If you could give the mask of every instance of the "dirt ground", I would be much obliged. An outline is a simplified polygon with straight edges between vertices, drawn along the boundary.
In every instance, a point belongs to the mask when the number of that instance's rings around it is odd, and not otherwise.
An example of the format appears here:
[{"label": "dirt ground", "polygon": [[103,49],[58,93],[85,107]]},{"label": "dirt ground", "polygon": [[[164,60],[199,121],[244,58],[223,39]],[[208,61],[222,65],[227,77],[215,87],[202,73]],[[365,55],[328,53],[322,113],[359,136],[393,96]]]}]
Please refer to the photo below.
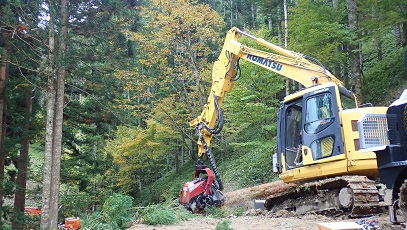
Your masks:
[{"label": "dirt ground", "polygon": [[173,225],[165,225],[151,226],[143,224],[135,224],[128,230],[188,230],[192,229],[201,230],[215,230],[219,222],[229,222],[229,227],[235,230],[246,230],[250,229],[263,230],[319,230],[318,223],[328,223],[335,224],[335,226],[345,226],[346,223],[337,223],[340,222],[352,222],[354,223],[361,220],[376,220],[380,228],[371,228],[369,229],[392,230],[397,230],[406,229],[399,225],[394,225],[389,223],[389,216],[385,213],[380,214],[372,217],[366,218],[350,219],[346,217],[331,217],[310,213],[312,214],[300,215],[286,211],[282,211],[275,213],[269,213],[265,211],[257,210],[252,209],[244,213],[244,215],[238,217],[234,216],[230,216],[226,218],[220,219],[198,216],[190,220]]},{"label": "dirt ground", "polygon": [[[382,212],[372,217],[351,219],[346,216],[326,216],[314,213],[310,213],[303,215],[283,210],[275,213],[269,212],[265,210],[254,209],[254,200],[274,194],[296,186],[295,184],[287,184],[281,181],[276,181],[265,184],[233,191],[229,191],[224,194],[226,199],[223,209],[243,208],[248,211],[237,217],[232,215],[225,218],[212,218],[201,216],[173,225],[160,226],[151,226],[139,223],[133,225],[129,230],[188,230],[192,229],[197,230],[215,230],[218,224],[225,224],[234,230],[249,230],[253,229],[260,230],[319,230],[318,223],[335,223],[336,226],[345,226],[345,223],[336,223],[341,222],[353,223],[365,220],[374,220],[378,224],[379,228],[364,228],[371,230],[375,229],[386,230],[397,230],[406,229],[399,225],[394,225],[390,223],[388,214],[386,210],[382,210]],[[224,227],[218,229],[229,229]]]}]

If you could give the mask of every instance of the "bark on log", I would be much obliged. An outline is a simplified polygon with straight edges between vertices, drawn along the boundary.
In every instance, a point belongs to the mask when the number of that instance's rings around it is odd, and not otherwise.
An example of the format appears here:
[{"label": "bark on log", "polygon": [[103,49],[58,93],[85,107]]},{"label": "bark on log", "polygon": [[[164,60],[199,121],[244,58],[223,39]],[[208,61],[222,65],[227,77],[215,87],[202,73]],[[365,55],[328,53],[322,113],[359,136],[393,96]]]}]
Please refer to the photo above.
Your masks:
[{"label": "bark on log", "polygon": [[224,206],[230,208],[236,207],[240,207],[253,208],[254,206],[254,200],[259,199],[265,199],[270,196],[287,190],[294,187],[297,187],[297,184],[291,183],[286,183],[281,180],[280,180],[252,187],[233,191],[225,193],[225,201]]}]

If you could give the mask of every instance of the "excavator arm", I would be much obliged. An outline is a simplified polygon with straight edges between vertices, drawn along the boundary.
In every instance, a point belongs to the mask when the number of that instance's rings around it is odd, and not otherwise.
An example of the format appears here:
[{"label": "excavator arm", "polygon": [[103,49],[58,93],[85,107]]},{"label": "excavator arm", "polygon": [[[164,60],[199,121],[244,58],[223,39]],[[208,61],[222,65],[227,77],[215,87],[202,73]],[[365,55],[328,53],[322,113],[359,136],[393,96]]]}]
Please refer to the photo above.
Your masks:
[{"label": "excavator arm", "polygon": [[[209,148],[212,135],[220,131],[223,121],[219,107],[221,106],[226,93],[231,91],[240,73],[239,60],[243,59],[293,80],[297,81],[305,87],[328,82],[333,82],[341,86],[344,84],[334,76],[321,64],[310,63],[309,59],[319,63],[317,60],[299,53],[284,49],[269,42],[261,38],[257,38],[234,27],[227,32],[225,41],[222,50],[218,59],[214,64],[212,74],[212,85],[207,102],[200,116],[190,122],[190,126],[198,128],[198,134],[201,138],[198,141],[198,157],[201,157],[208,152],[201,141],[202,137]],[[281,54],[281,55],[251,48],[240,43],[237,38],[239,34],[243,35],[254,40],[260,45]]]},{"label": "excavator arm", "polygon": [[[295,52],[281,48],[260,38],[257,38],[234,27],[228,31],[226,37],[222,50],[218,59],[214,64],[212,74],[212,86],[210,90],[210,94],[201,114],[195,119],[190,122],[190,126],[195,127],[199,137],[198,142],[198,163],[196,168],[194,181],[188,182],[182,187],[180,202],[194,212],[200,212],[207,206],[222,205],[224,198],[220,191],[223,191],[223,185],[210,149],[210,143],[213,135],[219,133],[223,126],[223,120],[222,113],[220,109],[226,93],[231,91],[240,74],[239,60],[242,59],[279,74],[296,81],[307,87],[328,82],[333,82],[342,86],[343,84],[323,66],[317,60]],[[260,45],[275,52],[273,53],[255,49],[241,44],[238,39],[240,34],[254,40]],[[203,163],[202,156],[207,155],[214,173],[216,180],[213,179],[213,174]],[[206,179],[201,179],[197,177],[201,174],[206,174]],[[319,64],[314,64],[310,60]]]}]

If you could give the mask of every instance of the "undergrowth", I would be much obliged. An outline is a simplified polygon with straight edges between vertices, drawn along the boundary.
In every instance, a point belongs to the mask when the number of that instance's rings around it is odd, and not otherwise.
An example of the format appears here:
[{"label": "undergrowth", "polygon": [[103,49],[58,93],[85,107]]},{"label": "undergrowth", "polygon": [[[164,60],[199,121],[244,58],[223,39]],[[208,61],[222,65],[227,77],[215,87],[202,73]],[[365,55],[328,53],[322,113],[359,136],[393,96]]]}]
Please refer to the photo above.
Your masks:
[{"label": "undergrowth", "polygon": [[142,223],[150,225],[170,225],[175,224],[178,222],[187,220],[195,216],[191,212],[187,211],[184,207],[177,204],[177,201],[170,201],[172,202],[167,202],[159,204],[150,205],[141,210],[138,214],[139,219]]},{"label": "undergrowth", "polygon": [[[183,206],[179,205],[177,200],[172,200],[174,201],[157,204],[150,205],[140,210],[136,215],[139,222],[144,224],[151,225],[173,225],[178,223],[184,221],[188,220],[192,218],[199,218],[205,216],[219,219],[227,217],[231,215],[237,216],[241,216],[246,209],[244,208],[240,208],[224,209],[215,207],[207,208],[205,210],[204,215],[193,214],[189,211],[186,210]],[[229,223],[222,220],[218,225],[216,229],[225,230],[230,229],[229,227],[228,229]]]},{"label": "undergrowth", "polygon": [[230,226],[232,223],[232,221],[230,220],[221,220],[221,221],[217,223],[219,224],[217,224],[215,229],[218,230],[232,230],[234,229]]},{"label": "undergrowth", "polygon": [[134,218],[132,203],[133,198],[129,196],[120,194],[112,194],[104,203],[100,209],[93,213],[84,217],[81,221],[82,229],[104,230],[125,229],[130,227],[131,223]]}]

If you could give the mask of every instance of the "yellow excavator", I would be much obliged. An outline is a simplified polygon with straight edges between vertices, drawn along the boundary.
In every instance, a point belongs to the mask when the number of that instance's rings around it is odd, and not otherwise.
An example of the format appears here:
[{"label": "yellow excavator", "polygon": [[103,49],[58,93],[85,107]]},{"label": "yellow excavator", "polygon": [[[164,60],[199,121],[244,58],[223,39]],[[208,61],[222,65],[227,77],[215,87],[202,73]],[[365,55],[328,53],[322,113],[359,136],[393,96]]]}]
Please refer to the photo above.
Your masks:
[{"label": "yellow excavator", "polygon": [[[357,105],[356,99],[352,92],[344,88],[343,83],[332,74],[317,60],[311,57],[285,49],[233,27],[228,32],[218,60],[214,63],[212,75],[212,85],[208,99],[200,116],[190,122],[191,127],[195,128],[198,135],[198,159],[193,180],[186,183],[182,186],[180,194],[180,203],[193,212],[202,212],[206,207],[222,205],[224,201],[223,186],[210,146],[212,136],[220,132],[223,126],[223,118],[220,108],[227,92],[231,91],[240,73],[239,60],[242,59],[293,80],[303,85],[304,89],[285,97],[279,109],[277,135],[277,152],[273,154],[273,170],[286,184],[291,182],[299,184],[295,188],[269,197],[265,200],[265,208],[272,211],[284,209],[304,213],[311,211],[320,212],[345,212],[352,216],[364,216],[375,213],[380,204],[380,192],[375,181],[378,177],[378,170],[375,152],[361,151],[360,138],[368,144],[369,136],[361,137],[358,129],[360,120],[367,114],[386,114],[387,107],[361,107]],[[254,40],[266,50],[253,49],[240,43],[239,36],[244,36]],[[202,162],[205,154],[209,160],[212,171]],[[375,122],[374,118],[367,118],[364,122]]]}]

